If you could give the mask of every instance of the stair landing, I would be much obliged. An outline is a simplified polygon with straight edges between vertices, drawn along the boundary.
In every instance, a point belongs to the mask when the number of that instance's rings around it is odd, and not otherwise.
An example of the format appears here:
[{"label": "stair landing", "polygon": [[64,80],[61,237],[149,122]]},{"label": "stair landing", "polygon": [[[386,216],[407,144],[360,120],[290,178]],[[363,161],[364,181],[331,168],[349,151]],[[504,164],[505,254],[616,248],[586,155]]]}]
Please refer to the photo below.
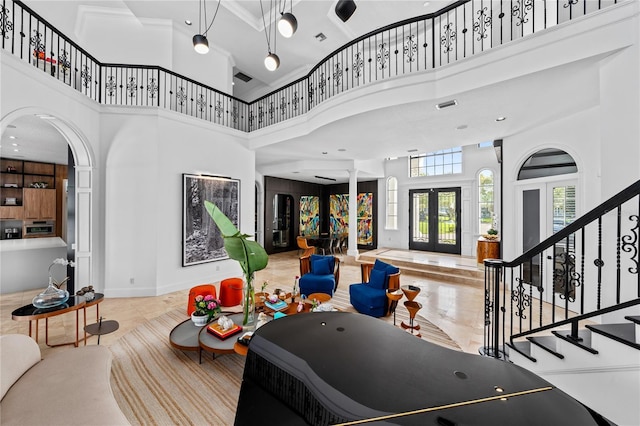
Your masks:
[{"label": "stair landing", "polygon": [[403,272],[421,276],[429,279],[475,286],[484,286],[484,270],[476,262],[476,257],[445,254],[412,250],[382,248],[374,250],[361,252],[357,262],[374,262],[379,259],[398,267]]}]

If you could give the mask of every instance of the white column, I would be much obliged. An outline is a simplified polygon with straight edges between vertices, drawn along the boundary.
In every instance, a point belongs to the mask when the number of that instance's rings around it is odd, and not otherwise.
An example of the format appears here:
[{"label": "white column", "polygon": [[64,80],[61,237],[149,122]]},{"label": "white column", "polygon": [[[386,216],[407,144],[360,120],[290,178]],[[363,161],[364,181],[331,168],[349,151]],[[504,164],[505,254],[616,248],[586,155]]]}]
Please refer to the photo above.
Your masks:
[{"label": "white column", "polygon": [[347,255],[356,258],[358,257],[357,240],[357,196],[358,192],[357,185],[357,177],[358,169],[349,170],[349,225],[348,248]]}]

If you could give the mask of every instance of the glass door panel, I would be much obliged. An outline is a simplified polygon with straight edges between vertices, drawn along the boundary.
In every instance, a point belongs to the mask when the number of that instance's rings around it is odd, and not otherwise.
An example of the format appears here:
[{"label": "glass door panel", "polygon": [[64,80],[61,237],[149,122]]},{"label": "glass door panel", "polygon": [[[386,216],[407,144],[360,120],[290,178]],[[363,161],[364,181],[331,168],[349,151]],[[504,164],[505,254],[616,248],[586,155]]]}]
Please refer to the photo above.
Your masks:
[{"label": "glass door panel", "polygon": [[460,241],[461,229],[458,219],[460,215],[460,188],[449,188],[445,189],[423,189],[410,191],[410,249],[458,254],[462,251]]}]

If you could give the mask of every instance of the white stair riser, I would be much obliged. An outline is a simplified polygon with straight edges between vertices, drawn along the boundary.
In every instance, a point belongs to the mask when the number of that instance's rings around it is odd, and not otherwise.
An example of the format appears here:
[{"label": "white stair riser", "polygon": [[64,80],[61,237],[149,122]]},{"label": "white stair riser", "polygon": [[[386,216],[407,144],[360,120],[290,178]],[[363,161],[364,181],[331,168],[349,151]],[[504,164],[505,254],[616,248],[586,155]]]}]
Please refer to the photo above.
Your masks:
[{"label": "white stair riser", "polygon": [[640,410],[637,405],[640,400],[640,366],[636,365],[614,369],[587,369],[558,372],[541,372],[536,374],[615,423],[621,425],[640,425]]},{"label": "white stair riser", "polygon": [[640,350],[631,347],[614,340],[606,336],[596,333],[592,333],[592,347],[596,348],[600,353],[602,355],[608,359],[616,359],[624,357],[625,359],[628,357],[636,362],[640,364]]},{"label": "white stair riser", "polygon": [[598,354],[592,354],[566,341],[558,338],[557,351],[565,356],[564,361],[576,366],[575,368],[624,365],[640,365],[640,351],[618,342],[603,336],[593,337],[594,333],[592,335],[592,347],[598,351]]},{"label": "white stair riser", "polygon": [[635,305],[630,307],[606,314],[602,315],[598,317],[594,317],[592,320],[598,323],[602,324],[625,323],[629,321],[625,319],[625,316],[640,316],[640,305]]}]

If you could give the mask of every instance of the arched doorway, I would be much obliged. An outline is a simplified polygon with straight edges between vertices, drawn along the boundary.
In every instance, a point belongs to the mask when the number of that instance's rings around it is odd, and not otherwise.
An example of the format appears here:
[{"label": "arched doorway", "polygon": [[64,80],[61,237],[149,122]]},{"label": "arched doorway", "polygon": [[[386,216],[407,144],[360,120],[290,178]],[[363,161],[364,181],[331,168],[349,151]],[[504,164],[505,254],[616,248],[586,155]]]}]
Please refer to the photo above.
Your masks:
[{"label": "arched doorway", "polygon": [[[518,199],[519,250],[524,253],[569,224],[578,216],[578,167],[574,159],[569,153],[557,148],[547,148],[536,151],[523,161],[517,175]],[[525,264],[524,275],[531,278],[532,285],[538,285],[538,280],[542,279],[541,271],[550,275],[544,279],[551,283],[553,271],[558,267],[557,263],[568,253],[574,252],[573,239],[568,239],[568,245],[563,242],[555,245],[553,256],[543,259],[536,257],[531,264]],[[545,292],[545,298],[550,298],[554,295]]]},{"label": "arched doorway", "polygon": [[92,225],[93,199],[92,193],[93,175],[93,155],[84,137],[77,128],[54,113],[37,108],[21,108],[3,116],[1,122],[1,134],[3,135],[17,123],[21,123],[21,126],[28,126],[30,122],[35,123],[44,123],[54,129],[68,146],[68,157],[70,162],[68,171],[69,185],[69,196],[67,212],[71,212],[72,216],[67,234],[71,236],[68,240],[68,259],[73,259],[77,266],[68,272],[73,278],[72,284],[69,288],[70,292],[74,291],[73,282],[77,288],[90,283],[95,283],[93,255],[93,229]]}]

